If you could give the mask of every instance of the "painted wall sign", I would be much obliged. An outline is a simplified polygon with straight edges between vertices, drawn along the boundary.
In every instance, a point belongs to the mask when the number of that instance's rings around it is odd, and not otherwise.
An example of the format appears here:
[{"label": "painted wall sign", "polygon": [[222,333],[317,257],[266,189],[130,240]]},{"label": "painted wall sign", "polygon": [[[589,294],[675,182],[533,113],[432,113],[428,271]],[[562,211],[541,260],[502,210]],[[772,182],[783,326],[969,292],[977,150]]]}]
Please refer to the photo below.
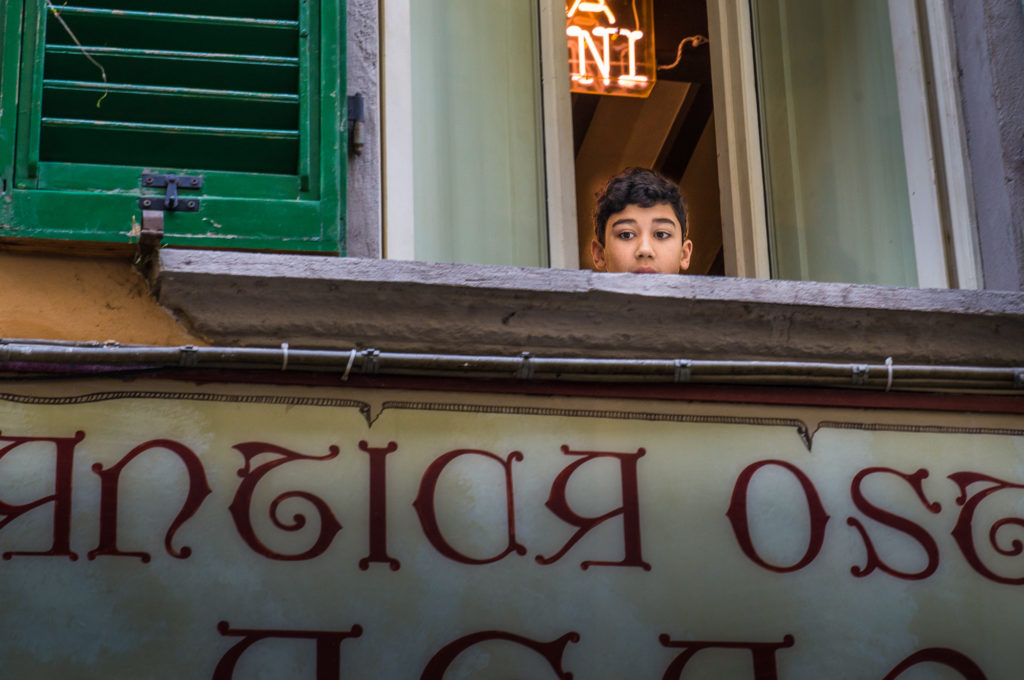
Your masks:
[{"label": "painted wall sign", "polygon": [[566,0],[567,33],[572,92],[641,97],[649,96],[656,80],[656,67],[652,0]]},{"label": "painted wall sign", "polygon": [[1024,602],[1024,418],[1016,417],[496,395],[229,385],[195,389],[155,382],[0,386],[0,676],[13,678],[290,679],[304,680],[500,678],[814,680],[1012,679],[1020,677]]}]

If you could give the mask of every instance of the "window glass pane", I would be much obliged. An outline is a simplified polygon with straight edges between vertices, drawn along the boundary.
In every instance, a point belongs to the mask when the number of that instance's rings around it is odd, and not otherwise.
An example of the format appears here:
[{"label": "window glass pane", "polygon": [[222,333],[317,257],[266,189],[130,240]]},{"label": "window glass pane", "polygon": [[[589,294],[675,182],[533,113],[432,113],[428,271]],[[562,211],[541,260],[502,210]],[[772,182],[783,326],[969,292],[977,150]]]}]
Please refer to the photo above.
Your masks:
[{"label": "window glass pane", "polygon": [[411,3],[415,254],[417,260],[547,266],[547,238],[542,149],[537,3],[521,0],[415,0]]},{"label": "window glass pane", "polygon": [[778,278],[917,286],[911,214],[887,1],[825,2],[818,0],[752,0],[772,262],[772,276]]}]

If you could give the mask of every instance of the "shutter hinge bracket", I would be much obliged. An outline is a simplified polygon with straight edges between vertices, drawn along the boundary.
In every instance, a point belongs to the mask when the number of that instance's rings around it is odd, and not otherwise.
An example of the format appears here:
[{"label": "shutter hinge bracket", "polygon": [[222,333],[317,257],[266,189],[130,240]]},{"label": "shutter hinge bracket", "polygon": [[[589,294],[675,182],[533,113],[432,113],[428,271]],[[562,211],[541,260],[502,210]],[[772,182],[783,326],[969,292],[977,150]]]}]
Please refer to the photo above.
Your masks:
[{"label": "shutter hinge bracket", "polygon": [[148,263],[154,253],[160,246],[164,233],[165,212],[197,212],[199,208],[199,198],[180,199],[178,190],[198,190],[202,188],[203,175],[183,175],[148,173],[144,172],[140,177],[141,186],[145,189],[150,188],[165,188],[165,195],[141,195],[138,200],[139,207],[142,211],[142,221],[136,256],[138,263]]},{"label": "shutter hinge bracket", "polygon": [[351,154],[358,156],[362,155],[365,144],[363,125],[365,120],[365,102],[363,93],[358,93],[348,96],[347,101],[349,129],[349,150]]},{"label": "shutter hinge bracket", "polygon": [[186,175],[142,173],[140,180],[143,188],[166,188],[165,196],[144,195],[139,197],[139,206],[142,210],[192,212],[197,212],[199,208],[199,199],[195,198],[179,199],[179,190],[198,190],[202,188],[203,182],[203,175]]}]

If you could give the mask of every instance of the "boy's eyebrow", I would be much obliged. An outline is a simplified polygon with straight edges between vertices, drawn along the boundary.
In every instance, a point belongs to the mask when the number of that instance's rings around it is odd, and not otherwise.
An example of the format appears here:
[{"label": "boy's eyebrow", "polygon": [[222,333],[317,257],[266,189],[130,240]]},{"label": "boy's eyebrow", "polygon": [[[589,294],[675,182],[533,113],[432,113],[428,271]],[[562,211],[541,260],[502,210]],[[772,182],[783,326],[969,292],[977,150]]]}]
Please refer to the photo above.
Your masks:
[{"label": "boy's eyebrow", "polygon": [[[669,219],[668,217],[655,217],[651,222],[660,226],[667,224],[674,227],[679,226],[679,222],[673,219]],[[628,224],[632,226],[636,225],[638,221],[630,217],[624,217],[616,220],[607,226],[613,228],[621,224]]]},{"label": "boy's eyebrow", "polygon": [[[610,224],[613,227],[623,224],[637,224],[637,220],[633,218],[621,218]],[[652,221],[657,224],[668,224],[676,227],[678,223],[674,220],[669,218],[656,218]]]}]

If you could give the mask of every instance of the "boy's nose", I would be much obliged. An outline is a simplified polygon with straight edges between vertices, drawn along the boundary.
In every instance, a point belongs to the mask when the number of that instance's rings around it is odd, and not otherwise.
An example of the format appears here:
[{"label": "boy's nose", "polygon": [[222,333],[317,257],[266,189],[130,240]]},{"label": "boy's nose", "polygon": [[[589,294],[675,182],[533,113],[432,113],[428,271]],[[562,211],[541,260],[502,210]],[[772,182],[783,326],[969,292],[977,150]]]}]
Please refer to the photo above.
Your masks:
[{"label": "boy's nose", "polygon": [[651,257],[653,254],[653,247],[650,239],[646,237],[640,237],[637,252],[637,257]]}]

